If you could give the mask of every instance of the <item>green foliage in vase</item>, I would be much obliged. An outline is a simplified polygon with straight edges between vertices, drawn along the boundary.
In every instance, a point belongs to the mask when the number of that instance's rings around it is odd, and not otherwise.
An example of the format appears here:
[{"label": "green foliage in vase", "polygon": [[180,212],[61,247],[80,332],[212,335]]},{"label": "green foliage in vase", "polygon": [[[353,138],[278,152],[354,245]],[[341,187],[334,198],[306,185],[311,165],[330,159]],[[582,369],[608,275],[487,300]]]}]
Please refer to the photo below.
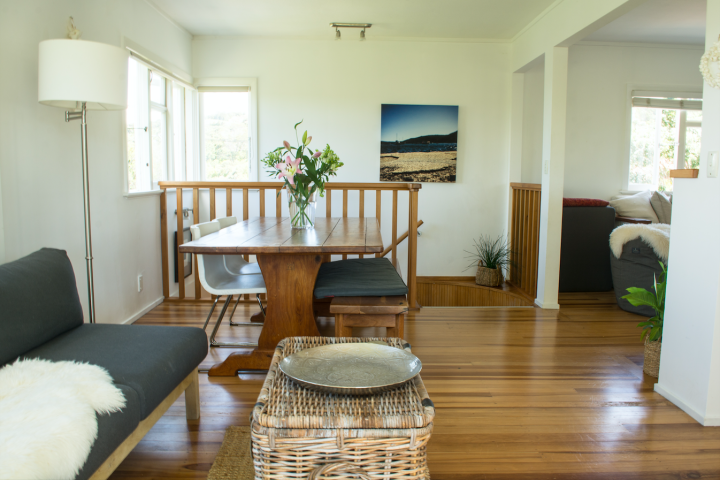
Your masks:
[{"label": "green foliage in vase", "polygon": [[472,263],[468,266],[466,270],[480,265],[488,268],[506,270],[510,266],[515,266],[511,258],[513,253],[505,236],[501,235],[495,238],[489,236],[481,235],[478,240],[474,240],[475,248],[475,252],[465,251],[470,255],[466,256],[473,259]]},{"label": "green foliage in vase", "polygon": [[626,290],[630,293],[622,297],[634,306],[649,306],[655,311],[656,315],[649,319],[638,324],[638,326],[643,328],[641,338],[651,341],[655,341],[662,340],[662,336],[664,316],[667,270],[664,263],[659,262],[663,271],[660,281],[654,276],[654,292],[649,292],[644,288],[631,287]]}]

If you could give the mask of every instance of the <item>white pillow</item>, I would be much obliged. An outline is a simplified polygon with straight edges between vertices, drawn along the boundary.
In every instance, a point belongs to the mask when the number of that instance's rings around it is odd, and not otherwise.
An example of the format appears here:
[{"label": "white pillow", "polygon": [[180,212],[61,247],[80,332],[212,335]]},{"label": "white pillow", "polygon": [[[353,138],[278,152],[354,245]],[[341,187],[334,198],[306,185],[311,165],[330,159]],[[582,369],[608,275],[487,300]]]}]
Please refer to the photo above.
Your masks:
[{"label": "white pillow", "polygon": [[648,219],[655,223],[660,223],[658,218],[650,203],[653,192],[649,190],[634,195],[622,198],[611,200],[608,204],[615,209],[617,215],[627,217]]}]

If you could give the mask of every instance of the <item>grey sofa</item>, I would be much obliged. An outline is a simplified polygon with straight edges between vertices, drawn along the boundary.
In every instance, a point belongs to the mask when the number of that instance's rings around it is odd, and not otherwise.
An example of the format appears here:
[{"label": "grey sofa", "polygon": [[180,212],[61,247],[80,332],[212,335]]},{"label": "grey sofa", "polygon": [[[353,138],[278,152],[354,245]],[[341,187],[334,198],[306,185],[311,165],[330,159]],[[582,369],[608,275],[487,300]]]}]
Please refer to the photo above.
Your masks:
[{"label": "grey sofa", "polygon": [[65,251],[45,248],[18,260],[0,266],[0,367],[19,358],[36,358],[57,361],[73,360],[98,365],[106,369],[124,395],[127,405],[121,412],[98,416],[98,437],[77,479],[107,478],[150,428],[184,390],[188,418],[199,418],[197,367],[207,354],[207,337],[201,328],[98,324],[85,324],[71,264]]},{"label": "grey sofa", "polygon": [[655,253],[652,247],[639,238],[625,242],[620,259],[616,258],[611,252],[610,261],[617,302],[619,307],[626,311],[644,316],[651,317],[656,314],[650,306],[634,306],[621,297],[628,294],[627,287],[639,287],[654,292],[654,278],[660,279],[663,274],[662,268],[659,263],[660,259]]}]

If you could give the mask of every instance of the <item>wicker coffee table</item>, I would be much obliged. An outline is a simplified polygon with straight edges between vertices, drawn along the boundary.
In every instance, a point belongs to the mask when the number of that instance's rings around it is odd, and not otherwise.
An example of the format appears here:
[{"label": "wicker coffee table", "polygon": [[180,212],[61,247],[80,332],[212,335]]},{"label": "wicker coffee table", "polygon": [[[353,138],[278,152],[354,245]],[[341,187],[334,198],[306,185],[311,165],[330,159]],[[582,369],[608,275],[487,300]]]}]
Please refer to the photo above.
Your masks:
[{"label": "wicker coffee table", "polygon": [[[340,395],[320,392],[304,388],[285,376],[278,366],[282,359],[300,350],[333,343],[359,343],[373,341],[382,341],[393,347],[410,350],[410,345],[398,338],[367,338],[291,337],[281,341],[276,348],[269,371],[252,415],[252,448],[256,480],[277,479],[335,478],[351,471],[367,479],[406,479],[429,480],[426,449],[432,430],[435,411],[420,376],[394,390],[369,396]],[[326,475],[318,474],[322,466]]]}]

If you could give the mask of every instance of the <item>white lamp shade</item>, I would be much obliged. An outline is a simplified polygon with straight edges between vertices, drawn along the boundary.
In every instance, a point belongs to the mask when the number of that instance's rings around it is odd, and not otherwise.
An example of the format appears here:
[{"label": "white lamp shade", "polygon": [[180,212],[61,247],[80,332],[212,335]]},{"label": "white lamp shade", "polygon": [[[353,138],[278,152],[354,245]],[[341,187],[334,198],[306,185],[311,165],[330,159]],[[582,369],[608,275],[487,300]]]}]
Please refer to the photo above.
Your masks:
[{"label": "white lamp shade", "polygon": [[39,42],[38,101],[43,104],[68,109],[79,109],[82,102],[86,102],[86,109],[103,110],[122,110],[127,109],[128,51],[118,47],[102,43],[70,39],[56,39]]}]

